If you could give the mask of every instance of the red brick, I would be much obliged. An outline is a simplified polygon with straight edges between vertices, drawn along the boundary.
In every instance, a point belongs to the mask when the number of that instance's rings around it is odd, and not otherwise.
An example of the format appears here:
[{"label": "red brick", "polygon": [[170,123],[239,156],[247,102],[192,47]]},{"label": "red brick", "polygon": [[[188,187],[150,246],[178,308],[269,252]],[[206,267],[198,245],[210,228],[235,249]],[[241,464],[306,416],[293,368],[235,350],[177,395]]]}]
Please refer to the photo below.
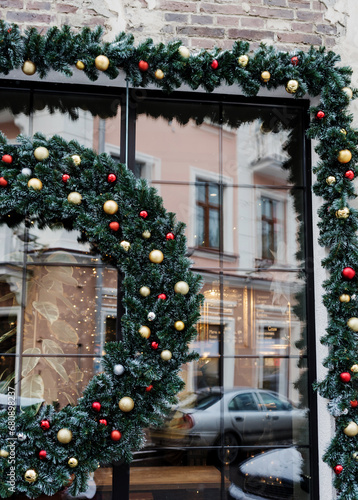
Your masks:
[{"label": "red brick", "polygon": [[250,10],[250,14],[253,14],[259,17],[275,18],[282,19],[294,19],[294,11],[291,9],[275,9],[258,7],[258,8],[255,7]]},{"label": "red brick", "polygon": [[207,39],[201,38],[203,39],[198,39],[192,38],[191,41],[191,48],[206,49],[211,49],[218,45],[216,41],[212,39]]},{"label": "red brick", "polygon": [[201,24],[208,25],[213,24],[213,17],[205,15],[191,15],[191,20],[192,24]]},{"label": "red brick", "polygon": [[25,12],[24,11],[20,12],[13,12],[9,11],[6,15],[6,20],[10,22],[21,23],[27,22],[32,24],[37,23],[50,23],[52,19],[50,15],[41,14]]},{"label": "red brick", "polygon": [[188,22],[188,20],[189,18],[187,14],[182,14],[166,13],[165,16],[165,21],[174,22]]},{"label": "red brick", "polygon": [[325,46],[330,48],[334,47],[337,43],[337,39],[334,37],[326,37],[325,40],[324,46],[325,44]]},{"label": "red brick", "polygon": [[319,24],[317,25],[316,26],[316,30],[315,28],[316,33],[325,34],[330,34],[332,35],[337,34],[337,27],[335,26],[330,25],[326,24]]},{"label": "red brick", "polygon": [[241,17],[241,26],[246,27],[259,28],[263,28],[265,25],[265,20],[257,17]]},{"label": "red brick", "polygon": [[78,9],[79,8],[73,5],[63,4],[56,3],[56,9],[58,12],[65,13],[73,13],[77,12]]},{"label": "red brick", "polygon": [[313,45],[317,45],[321,46],[323,44],[322,42],[322,38],[316,35],[305,34],[295,33],[277,33],[277,37],[278,41],[283,42],[296,43],[294,44],[300,43]]},{"label": "red brick", "polygon": [[297,14],[297,19],[300,20],[315,22],[322,22],[323,20],[323,14],[319,12],[314,12],[310,10],[298,10],[296,14]]},{"label": "red brick", "polygon": [[[11,9],[23,8],[23,0],[11,0]],[[9,0],[0,0],[0,7],[3,8],[9,8]]]},{"label": "red brick", "polygon": [[311,23],[297,22],[293,22],[291,25],[292,30],[296,32],[312,33],[313,31],[313,24]]},{"label": "red brick", "polygon": [[228,37],[231,38],[235,39],[254,40],[259,40],[263,38],[269,38],[273,39],[274,32],[270,31],[258,31],[254,30],[238,29],[229,29],[228,32]]},{"label": "red brick", "polygon": [[[325,7],[322,2],[317,0],[313,0],[312,5],[312,9],[314,10],[321,11],[325,10]],[[298,1],[300,0],[295,0]]]},{"label": "red brick", "polygon": [[290,2],[290,8],[295,9],[300,9],[304,8],[309,9],[311,4],[310,5],[310,1],[308,1],[304,4],[300,4],[296,2]]},{"label": "red brick", "polygon": [[241,5],[223,5],[207,3],[206,4],[202,4],[200,7],[200,11],[203,12],[219,14],[225,14],[240,15],[245,13]]},{"label": "red brick", "polygon": [[198,27],[187,26],[183,27],[177,27],[177,33],[179,34],[183,34],[191,36],[197,36],[217,38],[223,38],[225,34],[225,30],[222,28],[216,28]]},{"label": "red brick", "polygon": [[230,16],[217,16],[216,19],[216,23],[217,25],[230,26],[238,26],[239,22],[239,18],[238,17]]},{"label": "red brick", "polygon": [[51,4],[50,2],[34,1],[32,2],[28,2],[26,6],[26,10],[47,10],[47,11],[51,9]]},{"label": "red brick", "polygon": [[272,6],[283,7],[287,7],[287,0],[264,0],[264,5]]},{"label": "red brick", "polygon": [[186,12],[196,12],[197,10],[195,3],[189,2],[172,1],[168,0],[162,0],[160,4],[160,8],[163,10],[175,11]]}]

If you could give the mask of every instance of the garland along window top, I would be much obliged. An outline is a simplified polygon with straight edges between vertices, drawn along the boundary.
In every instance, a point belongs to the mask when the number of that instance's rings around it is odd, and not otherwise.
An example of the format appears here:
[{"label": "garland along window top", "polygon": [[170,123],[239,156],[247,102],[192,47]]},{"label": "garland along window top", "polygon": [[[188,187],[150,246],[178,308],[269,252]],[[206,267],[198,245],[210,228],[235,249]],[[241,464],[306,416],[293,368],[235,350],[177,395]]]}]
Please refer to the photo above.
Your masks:
[{"label": "garland along window top", "polygon": [[[71,495],[84,489],[89,472],[97,467],[99,455],[104,462],[121,459],[130,462],[131,451],[141,446],[143,427],[159,422],[183,384],[177,374],[181,364],[195,357],[188,351],[187,344],[195,335],[194,324],[198,317],[200,279],[192,274],[185,253],[183,226],[164,210],[161,200],[143,181],[138,181],[121,165],[117,165],[106,155],[98,155],[74,142],[68,143],[56,136],[49,140],[37,134],[33,140],[20,138],[20,147],[10,146],[2,136],[0,147],[0,218],[12,227],[28,217],[36,218],[40,227],[61,223],[68,229],[80,229],[83,239],[96,247],[104,259],[118,267],[125,275],[124,285],[126,313],[122,320],[124,342],[106,344],[105,372],[92,379],[76,407],[67,407],[56,413],[52,406],[42,406],[37,414],[20,413],[17,418],[16,443],[16,490],[34,498],[42,493],[50,495],[68,484]],[[358,452],[354,436],[358,435],[358,357],[356,345],[358,328],[357,281],[358,262],[357,211],[348,205],[355,196],[353,181],[356,175],[357,149],[357,131],[351,127],[352,117],[347,110],[350,99],[358,94],[349,88],[351,68],[336,66],[340,56],[322,49],[288,54],[263,45],[253,54],[249,54],[249,43],[236,41],[231,51],[203,51],[193,54],[179,42],[154,45],[150,39],[134,47],[133,36],[121,33],[110,43],[101,42],[102,28],[92,31],[87,28],[75,34],[67,27],[51,29],[43,36],[33,28],[21,35],[18,27],[0,21],[0,72],[6,75],[13,69],[22,68],[26,75],[38,74],[43,79],[50,69],[72,76],[73,71],[84,71],[91,80],[96,80],[100,71],[114,79],[122,69],[133,86],[145,86],[153,82],[165,91],[171,91],[185,83],[193,89],[201,87],[210,93],[222,83],[239,85],[245,95],[254,96],[263,87],[270,89],[283,87],[295,97],[320,96],[320,105],[311,108],[311,123],[306,135],[319,141],[316,150],[321,158],[314,170],[317,175],[314,191],[325,200],[319,212],[320,244],[330,249],[322,264],[329,272],[323,299],[329,315],[329,325],[322,342],[331,348],[325,364],[328,370],[326,378],[316,385],[322,396],[329,399],[328,409],[336,418],[336,434],[323,459],[332,467],[339,500],[352,500],[358,498]],[[7,416],[5,411],[0,414],[1,497],[12,495],[6,477],[10,467]],[[26,168],[34,172],[29,179]],[[149,323],[149,313],[155,319]]]}]

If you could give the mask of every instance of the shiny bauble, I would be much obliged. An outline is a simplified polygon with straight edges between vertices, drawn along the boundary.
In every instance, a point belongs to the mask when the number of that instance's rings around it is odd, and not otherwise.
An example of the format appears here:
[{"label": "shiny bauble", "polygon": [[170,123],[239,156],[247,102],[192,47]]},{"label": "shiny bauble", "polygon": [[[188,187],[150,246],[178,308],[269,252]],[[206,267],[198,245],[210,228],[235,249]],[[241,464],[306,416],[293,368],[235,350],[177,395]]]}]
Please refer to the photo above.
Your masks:
[{"label": "shiny bauble", "polygon": [[13,159],[11,155],[7,154],[6,154],[2,156],[1,161],[5,162],[3,163],[11,164],[13,161]]},{"label": "shiny bauble", "polygon": [[151,236],[151,234],[149,230],[145,230],[142,234],[142,237],[145,239],[149,239]]},{"label": "shiny bauble", "polygon": [[340,133],[344,135],[347,135],[347,131],[346,130],[342,128],[341,130],[340,128]]},{"label": "shiny bauble", "polygon": [[341,473],[343,470],[343,466],[339,464],[334,467],[334,471],[337,475]]},{"label": "shiny bauble", "polygon": [[117,430],[113,430],[111,433],[111,437],[112,441],[119,441],[121,438],[121,432]]},{"label": "shiny bauble", "polygon": [[357,461],[358,461],[358,452],[353,452],[352,454],[352,458]]},{"label": "shiny bauble", "polygon": [[9,452],[7,450],[1,449],[0,450],[0,457],[5,458],[7,458],[9,456]]},{"label": "shiny bauble", "polygon": [[63,428],[58,431],[57,436],[58,441],[63,444],[68,444],[72,439],[72,432],[71,430],[66,428]]},{"label": "shiny bauble", "polygon": [[45,147],[37,147],[34,151],[34,155],[37,160],[40,161],[47,159],[49,156],[49,152],[47,148]]},{"label": "shiny bauble", "polygon": [[175,238],[174,234],[171,232],[170,232],[166,234],[166,240],[174,240]]},{"label": "shiny bauble", "polygon": [[291,63],[293,66],[297,66],[299,63],[299,58],[297,56],[293,56],[291,59]]},{"label": "shiny bauble", "polygon": [[107,426],[108,423],[106,419],[99,419],[99,424],[106,426]]},{"label": "shiny bauble", "polygon": [[344,87],[343,89],[342,87],[342,90],[350,100],[351,99],[353,98],[353,93],[352,89],[348,87]]},{"label": "shiny bauble", "polygon": [[103,55],[100,55],[95,58],[95,66],[98,70],[102,71],[106,71],[108,69],[110,62],[107,56]]},{"label": "shiny bauble", "polygon": [[158,342],[154,341],[151,343],[151,347],[153,350],[157,350],[159,346]]},{"label": "shiny bauble", "polygon": [[35,190],[41,190],[43,186],[43,185],[40,179],[35,178],[31,178],[28,182],[27,185],[30,189],[30,187],[34,189]]},{"label": "shiny bauble", "polygon": [[161,69],[157,69],[155,72],[155,78],[159,80],[163,79],[164,78],[164,74],[162,70]]},{"label": "shiny bauble", "polygon": [[354,373],[358,373],[358,364],[355,364],[351,366],[350,370]]},{"label": "shiny bauble", "polygon": [[342,277],[347,280],[350,280],[354,278],[356,273],[354,269],[350,267],[345,267],[342,272]]},{"label": "shiny bauble", "polygon": [[67,199],[70,204],[78,205],[81,204],[82,200],[82,196],[80,193],[76,192],[72,192],[68,195]]},{"label": "shiny bauble", "polygon": [[216,70],[218,68],[219,64],[217,60],[215,59],[214,59],[211,64],[211,68],[214,70]]},{"label": "shiny bauble", "polygon": [[294,93],[298,90],[299,86],[299,84],[297,80],[289,80],[286,85],[286,90],[287,92],[292,94]]},{"label": "shiny bauble", "polygon": [[174,323],[174,327],[177,331],[181,331],[184,330],[185,326],[184,322],[182,321],[177,321]]},{"label": "shiny bauble", "polygon": [[139,215],[140,217],[145,219],[146,218],[148,217],[148,212],[144,210],[143,210],[141,211],[140,211]]},{"label": "shiny bauble", "polygon": [[172,355],[171,351],[167,350],[163,350],[160,355],[162,360],[167,361],[169,361],[172,357]]},{"label": "shiny bauble", "polygon": [[153,385],[151,383],[150,385],[146,387],[145,391],[148,392],[149,392],[153,389]]},{"label": "shiny bauble", "polygon": [[354,172],[351,170],[349,170],[345,172],[345,177],[350,180],[353,180],[354,178]]},{"label": "shiny bauble", "polygon": [[140,288],[139,292],[141,296],[146,297],[150,295],[150,288],[146,286],[144,286]]},{"label": "shiny bauble", "polygon": [[114,374],[118,376],[122,375],[124,372],[125,371],[123,365],[119,364],[115,364],[117,365],[114,365],[113,370]]},{"label": "shiny bauble", "polygon": [[337,158],[340,163],[344,164],[349,162],[352,158],[352,153],[348,150],[347,149],[339,151],[338,156]]},{"label": "shiny bauble", "polygon": [[326,179],[327,186],[328,185],[330,186],[335,184],[336,182],[336,178],[333,176],[328,176]]},{"label": "shiny bauble", "polygon": [[149,259],[152,263],[156,263],[158,264],[162,262],[164,258],[164,257],[163,253],[159,250],[152,250],[149,255]]},{"label": "shiny bauble", "polygon": [[73,155],[71,156],[73,163],[77,166],[79,166],[81,163],[81,157],[78,155]]},{"label": "shiny bauble", "polygon": [[38,454],[40,459],[42,460],[46,459],[47,455],[47,452],[44,450],[40,450],[39,454]]},{"label": "shiny bauble", "polygon": [[180,294],[185,295],[189,292],[189,286],[186,282],[182,281],[180,281],[175,284],[174,289],[175,292]]},{"label": "shiny bauble", "polygon": [[36,66],[32,61],[26,60],[28,61],[25,61],[22,67],[22,69],[23,73],[29,76],[33,75],[36,71]]},{"label": "shiny bauble", "polygon": [[188,59],[190,56],[190,51],[187,47],[183,46],[180,46],[178,49],[179,54],[185,59]]},{"label": "shiny bauble", "polygon": [[353,330],[353,331],[358,332],[358,318],[356,317],[351,317],[347,322],[348,327]]},{"label": "shiny bauble", "polygon": [[238,64],[242,67],[246,67],[249,61],[249,57],[245,54],[246,55],[241,55],[237,60]]},{"label": "shiny bauble", "polygon": [[133,399],[127,396],[122,398],[121,399],[118,404],[119,407],[121,411],[126,412],[130,412],[134,407],[134,403]]},{"label": "shiny bauble", "polygon": [[357,408],[358,406],[358,401],[356,400],[351,400],[350,402],[350,406],[353,408]]},{"label": "shiny bauble", "polygon": [[156,314],[153,312],[149,312],[147,316],[147,318],[149,321],[153,321],[156,317]]},{"label": "shiny bauble", "polygon": [[0,186],[2,187],[6,187],[8,185],[8,181],[3,177],[0,177]]},{"label": "shiny bauble", "polygon": [[149,66],[149,65],[146,61],[142,60],[140,62],[139,60],[138,66],[141,72],[142,70],[143,72],[148,70]]},{"label": "shiny bauble", "polygon": [[161,300],[166,300],[167,298],[166,294],[162,293],[158,295],[158,299]]},{"label": "shiny bauble", "polygon": [[266,83],[270,80],[271,76],[269,72],[267,71],[263,71],[261,74],[261,80],[265,83]]},{"label": "shiny bauble", "polygon": [[340,374],[340,378],[342,382],[347,383],[351,380],[351,376],[349,372],[343,372]]},{"label": "shiny bauble", "polygon": [[75,457],[71,457],[68,461],[68,463],[69,467],[74,468],[78,466],[78,461]]},{"label": "shiny bauble", "polygon": [[41,419],[40,425],[41,429],[45,430],[49,430],[50,428],[50,423],[47,419],[43,419],[42,421]]},{"label": "shiny bauble", "polygon": [[143,325],[143,326],[140,327],[138,331],[141,336],[146,339],[148,339],[149,338],[151,334],[151,329],[150,331],[149,327]]},{"label": "shiny bauble", "polygon": [[351,421],[344,429],[343,431],[347,436],[352,437],[356,436],[358,433],[358,426],[355,422]]},{"label": "shiny bauble", "polygon": [[113,221],[109,223],[109,228],[113,231],[118,231],[120,227],[119,223],[117,221]]},{"label": "shiny bauble", "polygon": [[17,435],[17,440],[20,442],[24,442],[27,438],[26,434],[22,433],[24,432],[19,432]]},{"label": "shiny bauble", "polygon": [[63,174],[62,176],[62,180],[64,183],[68,183],[66,182],[70,179],[70,175],[68,174]]},{"label": "shiny bauble", "polygon": [[27,167],[23,167],[25,168],[22,168],[21,172],[23,175],[30,176],[32,173],[31,169]]},{"label": "shiny bauble", "polygon": [[337,210],[335,214],[337,218],[341,219],[345,219],[349,217],[350,213],[349,209],[346,207],[345,207],[342,209]]},{"label": "shiny bauble", "polygon": [[112,183],[116,181],[117,180],[117,176],[115,174],[111,173],[109,175],[108,173],[107,180],[108,182]]},{"label": "shiny bauble", "polygon": [[131,246],[130,242],[129,242],[125,240],[124,240],[120,242],[120,245],[127,253],[128,251],[129,250]]},{"label": "shiny bauble", "polygon": [[322,120],[325,116],[325,115],[324,111],[320,110],[316,113],[316,118],[320,120]]},{"label": "shiny bauble", "polygon": [[80,70],[84,70],[85,68],[85,64],[80,60],[79,59],[76,63],[76,68]]},{"label": "shiny bauble", "polygon": [[93,402],[91,406],[94,411],[99,412],[101,409],[101,404],[98,402]]},{"label": "shiny bauble", "polygon": [[37,472],[33,469],[29,469],[25,472],[24,477],[24,478],[27,482],[31,483],[33,483],[37,480],[38,476]]},{"label": "shiny bauble", "polygon": [[111,215],[115,214],[118,210],[119,208],[117,202],[113,200],[108,200],[104,203],[103,208],[104,212],[110,215]]},{"label": "shiny bauble", "polygon": [[345,303],[346,303],[350,302],[351,298],[350,295],[346,294],[341,294],[339,298],[340,302]]}]

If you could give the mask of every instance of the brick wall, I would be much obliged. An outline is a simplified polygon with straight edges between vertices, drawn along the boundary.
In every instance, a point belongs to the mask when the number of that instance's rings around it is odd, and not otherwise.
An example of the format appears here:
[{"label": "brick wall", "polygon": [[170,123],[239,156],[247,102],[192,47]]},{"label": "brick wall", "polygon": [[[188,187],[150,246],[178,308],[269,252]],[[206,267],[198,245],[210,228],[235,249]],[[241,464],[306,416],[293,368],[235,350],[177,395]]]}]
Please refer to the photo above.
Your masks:
[{"label": "brick wall", "polygon": [[215,45],[224,48],[230,48],[236,39],[251,41],[251,48],[256,48],[261,41],[271,44],[282,50],[291,50],[298,47],[307,49],[308,45],[333,47],[339,38],[344,35],[347,16],[340,6],[342,0],[158,0],[0,0],[1,18],[25,27],[33,25],[45,31],[49,25],[58,25],[69,24],[75,28],[100,24],[104,25],[110,40],[114,32],[125,30],[133,32],[138,41],[151,36],[156,42],[180,38],[187,46],[199,48],[210,48]]}]

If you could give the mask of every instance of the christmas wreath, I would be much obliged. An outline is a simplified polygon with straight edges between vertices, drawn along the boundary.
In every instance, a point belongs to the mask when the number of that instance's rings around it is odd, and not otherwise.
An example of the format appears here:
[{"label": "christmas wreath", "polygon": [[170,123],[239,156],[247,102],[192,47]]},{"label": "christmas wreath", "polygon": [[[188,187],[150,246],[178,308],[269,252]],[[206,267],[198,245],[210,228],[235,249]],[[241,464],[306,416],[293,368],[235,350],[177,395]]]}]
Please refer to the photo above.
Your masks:
[{"label": "christmas wreath", "polygon": [[[160,200],[142,181],[138,182],[121,166],[116,166],[104,155],[97,156],[74,143],[66,143],[57,136],[49,141],[38,135],[33,142],[23,138],[18,150],[2,141],[0,208],[1,221],[14,225],[27,216],[36,216],[40,225],[62,222],[67,227],[81,229],[83,238],[97,246],[101,254],[123,270],[127,312],[123,319],[124,343],[107,345],[106,372],[91,381],[77,407],[68,407],[57,413],[50,407],[43,407],[35,418],[24,414],[19,416],[19,428],[26,438],[20,444],[17,440],[18,488],[32,498],[43,492],[51,494],[68,482],[70,470],[76,470],[70,490],[73,494],[84,487],[87,475],[98,464],[90,448],[91,440],[106,459],[119,458],[130,460],[130,450],[140,445],[142,426],[159,420],[163,410],[171,403],[181,383],[175,374],[181,363],[193,358],[186,350],[186,342],[192,338],[200,297],[195,294],[199,287],[198,278],[189,273],[189,264],[184,255],[184,239],[181,224],[174,225],[173,216],[165,213]],[[111,42],[101,42],[102,28],[73,33],[69,27],[51,28],[43,36],[33,27],[22,36],[17,26],[0,21],[0,72],[7,75],[11,70],[21,68],[26,75],[36,74],[43,79],[51,69],[71,76],[74,71],[84,71],[90,80],[96,80],[101,72],[114,79],[122,70],[133,86],[146,86],[153,83],[168,93],[185,83],[192,89],[202,88],[209,92],[223,84],[238,85],[246,96],[255,96],[262,86],[270,89],[282,87],[295,97],[320,96],[320,104],[310,109],[311,121],[307,136],[318,141],[316,150],[321,158],[314,170],[318,178],[313,191],[325,201],[319,211],[320,244],[329,249],[322,265],[329,271],[323,298],[329,317],[329,325],[322,342],[330,347],[326,362],[327,376],[315,385],[322,396],[329,399],[328,409],[336,419],[336,434],[323,458],[335,472],[334,483],[340,500],[355,500],[358,496],[358,454],[353,436],[358,435],[358,358],[356,347],[358,328],[358,266],[357,211],[348,202],[356,196],[353,181],[356,175],[358,131],[351,126],[352,118],[348,111],[349,102],[358,92],[349,88],[352,69],[338,66],[339,56],[322,48],[288,54],[263,45],[252,55],[247,42],[235,41],[232,50],[199,51],[193,54],[179,42],[156,45],[149,39],[135,47],[133,35],[121,33]],[[85,170],[86,185],[77,177],[74,156],[78,156],[83,164],[97,167]],[[0,415],[1,445],[6,446],[6,413]],[[5,472],[1,472],[0,495],[10,495]],[[49,156],[38,161],[32,154],[39,146],[47,149]],[[36,177],[28,180],[21,168],[32,164]],[[118,396],[125,399],[131,411],[118,410]],[[108,202],[111,210],[122,207],[112,216],[98,209]],[[65,428],[67,436],[68,443],[58,443],[57,434]],[[121,434],[119,441],[112,441],[108,434],[109,429]],[[150,312],[157,314],[152,329],[146,321]],[[147,260],[152,251],[159,261],[164,254],[164,262],[156,263]],[[8,471],[9,459],[2,451],[3,469]],[[185,326],[179,334],[169,318]],[[26,481],[22,475],[32,469],[32,482]],[[104,397],[103,402],[94,397],[99,386]],[[138,290],[138,281],[141,289],[152,289],[147,297]],[[106,177],[110,174],[117,176],[113,185]],[[176,283],[180,283],[182,293],[173,291]],[[46,448],[50,437],[53,444],[47,455]],[[73,458],[76,462],[75,469],[67,462]],[[150,231],[151,237],[142,239],[145,231]],[[38,456],[39,451],[46,451],[44,459]],[[59,178],[60,173],[69,176],[67,180]],[[147,218],[140,216],[141,210],[149,214]],[[53,484],[46,482],[49,473]],[[165,292],[166,299],[157,297]]]}]

